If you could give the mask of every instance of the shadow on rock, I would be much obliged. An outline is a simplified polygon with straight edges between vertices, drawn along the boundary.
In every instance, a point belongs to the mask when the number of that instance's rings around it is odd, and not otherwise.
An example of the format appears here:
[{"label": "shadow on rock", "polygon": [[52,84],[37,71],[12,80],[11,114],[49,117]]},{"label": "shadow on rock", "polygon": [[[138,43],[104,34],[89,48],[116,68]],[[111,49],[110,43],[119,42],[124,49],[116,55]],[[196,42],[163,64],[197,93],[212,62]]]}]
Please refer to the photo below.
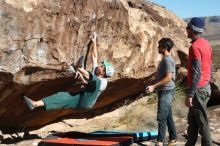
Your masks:
[{"label": "shadow on rock", "polygon": [[42,139],[42,138],[35,134],[26,134],[22,137],[20,137],[18,136],[19,137],[13,136],[12,136],[8,138],[2,140],[1,144],[15,144],[22,141],[26,140],[41,139]]}]

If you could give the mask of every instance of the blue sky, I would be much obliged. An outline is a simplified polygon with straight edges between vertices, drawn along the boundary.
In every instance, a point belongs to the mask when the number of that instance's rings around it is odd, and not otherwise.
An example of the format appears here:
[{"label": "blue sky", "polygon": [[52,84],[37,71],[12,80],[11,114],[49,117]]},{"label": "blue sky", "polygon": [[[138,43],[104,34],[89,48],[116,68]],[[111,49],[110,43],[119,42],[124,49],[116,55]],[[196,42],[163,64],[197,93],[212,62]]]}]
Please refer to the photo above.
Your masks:
[{"label": "blue sky", "polygon": [[196,17],[209,16],[220,16],[220,0],[148,0],[153,2],[166,7],[166,9],[170,10],[176,14],[178,16],[182,18]]}]

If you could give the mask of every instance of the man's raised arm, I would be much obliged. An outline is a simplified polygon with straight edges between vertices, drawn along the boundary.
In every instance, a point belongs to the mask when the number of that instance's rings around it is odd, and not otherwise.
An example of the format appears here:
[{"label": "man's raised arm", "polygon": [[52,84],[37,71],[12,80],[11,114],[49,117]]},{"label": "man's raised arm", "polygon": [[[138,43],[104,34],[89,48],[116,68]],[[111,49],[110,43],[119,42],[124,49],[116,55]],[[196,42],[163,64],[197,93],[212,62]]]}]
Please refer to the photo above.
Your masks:
[{"label": "man's raised arm", "polygon": [[97,35],[95,32],[92,39],[93,44],[92,51],[91,49],[92,61],[92,65],[98,65],[98,59],[97,46],[96,37],[97,39]]}]

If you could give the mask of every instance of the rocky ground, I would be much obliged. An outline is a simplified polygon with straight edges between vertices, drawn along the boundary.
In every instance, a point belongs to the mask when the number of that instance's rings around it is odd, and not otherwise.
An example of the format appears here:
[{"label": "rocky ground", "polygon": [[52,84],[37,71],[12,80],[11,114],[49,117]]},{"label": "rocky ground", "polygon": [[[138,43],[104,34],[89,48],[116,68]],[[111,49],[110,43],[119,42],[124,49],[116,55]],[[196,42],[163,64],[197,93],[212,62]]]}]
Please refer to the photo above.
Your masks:
[{"label": "rocky ground", "polygon": [[[11,135],[4,135],[4,139],[1,146],[11,145],[20,146],[33,146],[38,145],[39,141],[46,136],[51,133],[55,131],[62,131],[60,132],[69,131],[75,131],[90,132],[98,130],[119,130],[134,131],[153,130],[157,129],[156,116],[156,99],[147,97],[144,97],[130,104],[124,103],[121,107],[116,110],[103,114],[94,118],[88,119],[64,119],[57,123],[51,124],[34,131],[30,131],[29,135],[25,135],[24,133],[20,133]],[[176,100],[174,103],[173,112],[174,110],[175,120],[178,136],[178,146],[182,146],[186,141],[185,136],[186,132],[187,124],[186,118],[187,110],[183,105],[182,100]],[[209,107],[209,117],[212,136],[213,141],[213,145],[218,146],[220,145],[220,122],[219,124],[220,118],[220,106]],[[151,140],[153,141],[148,141],[140,143],[139,144],[135,143],[131,146],[139,146],[137,145],[146,146],[152,146],[155,144],[155,140]],[[200,136],[197,143],[197,146],[201,145],[200,144]]]}]

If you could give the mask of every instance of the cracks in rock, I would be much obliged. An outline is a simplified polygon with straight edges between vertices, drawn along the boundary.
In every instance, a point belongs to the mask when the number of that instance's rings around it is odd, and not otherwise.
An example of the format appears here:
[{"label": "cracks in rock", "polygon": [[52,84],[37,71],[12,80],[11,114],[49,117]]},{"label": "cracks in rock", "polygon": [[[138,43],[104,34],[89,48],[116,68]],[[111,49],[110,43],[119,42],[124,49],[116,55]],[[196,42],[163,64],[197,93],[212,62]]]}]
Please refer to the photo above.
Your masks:
[{"label": "cracks in rock", "polygon": [[24,39],[24,43],[25,42],[33,40],[39,40],[39,42],[43,42],[43,38],[42,37],[38,38],[33,38],[35,37],[32,38]]},{"label": "cracks in rock", "polygon": [[134,2],[130,0],[126,3],[128,3],[129,7],[139,9],[143,9],[143,6],[141,4],[137,4]]},{"label": "cracks in rock", "polygon": [[[59,62],[59,58],[57,57],[56,56],[53,52],[51,54],[52,58],[56,60],[58,62]],[[58,51],[57,53],[59,54]]]},{"label": "cracks in rock", "polygon": [[38,72],[46,70],[44,68],[38,67],[32,67],[30,68],[25,68],[24,71],[24,75],[31,75]]},{"label": "cracks in rock", "polygon": [[4,49],[3,53],[5,53],[9,55],[14,53],[15,52],[22,49],[19,48],[17,49],[12,50],[10,49],[5,48],[7,49]]},{"label": "cracks in rock", "polygon": [[[16,51],[21,50],[22,53],[24,53],[24,50],[22,48],[12,49],[14,50],[5,48],[3,51],[4,53],[11,54]],[[25,42],[25,43],[32,40],[39,40],[40,43],[44,43],[42,42],[48,43],[49,41],[48,42],[44,41],[43,37],[39,37],[41,38],[34,38],[24,39],[23,42]],[[13,42],[22,42],[22,40],[13,40]]]},{"label": "cracks in rock", "polygon": [[70,127],[74,127],[75,126],[65,121],[62,121],[62,123]]},{"label": "cracks in rock", "polygon": [[[30,62],[29,60],[33,60],[34,59],[29,56],[27,56],[23,55],[23,57],[24,60],[28,63],[29,63],[33,64],[38,65],[38,64],[34,62]],[[22,53],[23,54],[25,54],[24,49],[21,49]]]}]

